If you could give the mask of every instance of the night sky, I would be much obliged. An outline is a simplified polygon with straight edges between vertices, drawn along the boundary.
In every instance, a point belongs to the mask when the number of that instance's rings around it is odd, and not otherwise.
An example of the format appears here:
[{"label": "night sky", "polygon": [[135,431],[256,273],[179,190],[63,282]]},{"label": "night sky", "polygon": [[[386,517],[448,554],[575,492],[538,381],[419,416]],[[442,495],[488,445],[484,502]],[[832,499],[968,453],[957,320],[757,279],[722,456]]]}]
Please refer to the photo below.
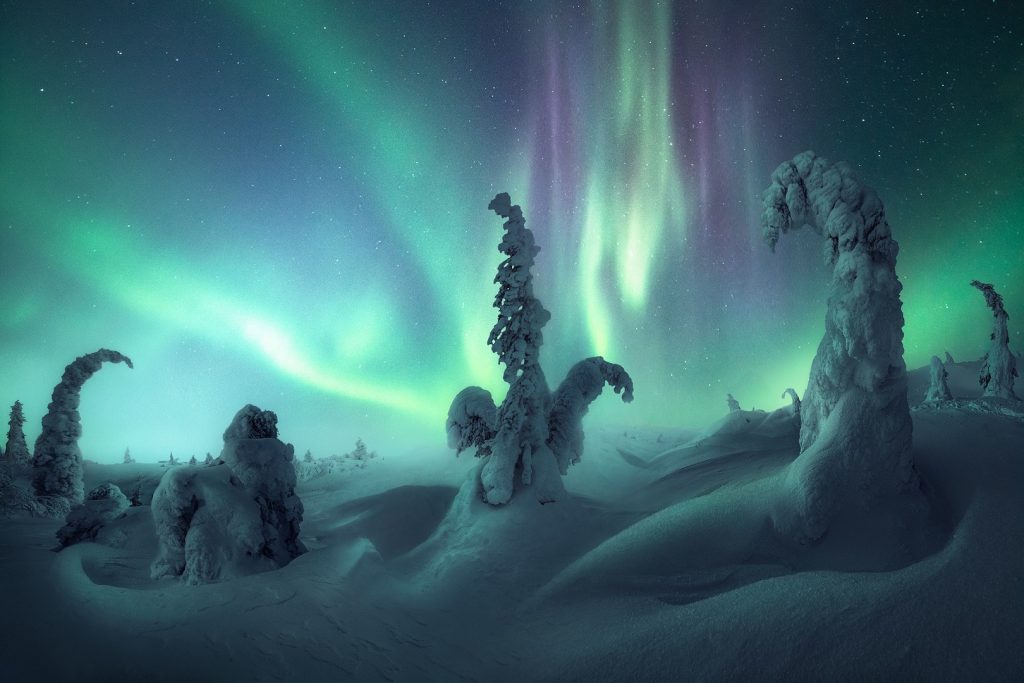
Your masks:
[{"label": "night sky", "polygon": [[0,405],[24,402],[30,443],[63,367],[76,356],[107,346],[133,357],[135,369],[108,365],[83,390],[83,450],[90,459],[119,460],[126,446],[142,460],[220,451],[222,430],[246,402],[278,412],[282,438],[317,455],[346,452],[358,436],[385,456],[414,446],[427,458],[444,449],[444,421],[450,400],[464,385],[479,384],[503,397],[500,367],[488,347],[501,221],[485,208],[494,193],[507,190],[522,207],[540,245],[534,290],[551,314],[541,359],[553,389],[575,361],[597,353],[626,367],[636,382],[636,402],[625,406],[608,392],[592,406],[586,425],[701,426],[725,413],[727,391],[745,407],[775,408],[788,385],[802,393],[823,325],[827,280],[821,241],[810,230],[786,236],[773,255],[759,236],[760,193],[776,165],[807,149],[850,164],[880,194],[901,249],[906,359],[912,369],[947,350],[958,360],[976,359],[985,351],[991,318],[971,279],[993,282],[1008,302],[1013,350],[1024,351],[1024,2],[457,2],[282,0],[142,2],[0,1]]}]

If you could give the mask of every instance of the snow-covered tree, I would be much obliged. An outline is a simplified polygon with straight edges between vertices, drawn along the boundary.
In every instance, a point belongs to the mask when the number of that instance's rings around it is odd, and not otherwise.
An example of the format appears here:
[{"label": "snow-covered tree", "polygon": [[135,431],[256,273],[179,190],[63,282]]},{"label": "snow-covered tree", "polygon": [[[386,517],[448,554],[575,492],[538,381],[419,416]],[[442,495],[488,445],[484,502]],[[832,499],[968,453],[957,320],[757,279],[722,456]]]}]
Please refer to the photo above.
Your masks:
[{"label": "snow-covered tree", "polygon": [[135,462],[133,458],[130,453],[130,449],[126,447],[123,459],[123,464],[131,464]]},{"label": "snow-covered tree", "polygon": [[211,453],[208,452],[204,460],[204,465],[209,466],[213,464],[214,463],[214,459]]},{"label": "snow-covered tree", "polygon": [[781,397],[784,398],[789,395],[791,399],[791,403],[794,415],[800,415],[801,401],[799,396],[794,388],[790,387],[784,391]]},{"label": "snow-covered tree", "polygon": [[9,427],[4,457],[5,461],[15,464],[28,464],[31,460],[23,430],[25,420],[22,403],[16,400],[10,410]]},{"label": "snow-covered tree", "polygon": [[168,465],[172,466],[177,464],[177,462],[173,454],[173,452],[170,452],[168,460]]},{"label": "snow-covered tree", "polygon": [[294,447],[278,440],[275,414],[248,404],[236,414],[224,435],[224,446],[219,459],[227,466],[202,468],[172,468],[166,472],[153,496],[152,512],[159,543],[159,553],[151,567],[152,578],[179,577],[188,584],[206,583],[281,567],[306,550],[298,536],[304,508],[295,491]]},{"label": "snow-covered tree", "polygon": [[504,366],[503,379],[510,385],[500,408],[495,407],[489,393],[478,387],[468,387],[455,397],[446,422],[449,445],[460,451],[471,446],[487,458],[479,472],[484,499],[493,506],[508,502],[517,486],[530,486],[541,503],[557,500],[564,492],[559,471],[578,460],[582,445],[582,428],[578,424],[591,401],[598,396],[605,381],[612,381],[616,392],[622,391],[624,401],[632,400],[632,381],[622,368],[595,357],[576,365],[553,399],[539,362],[542,330],[551,315],[534,295],[531,270],[536,255],[540,251],[518,205],[513,205],[507,192],[496,195],[488,207],[505,220],[503,238],[498,248],[507,257],[499,264],[495,281],[499,288],[494,303],[499,316],[488,337],[488,343]]},{"label": "snow-covered tree", "polygon": [[729,393],[726,400],[728,408],[730,412],[737,412],[742,410],[739,402],[735,399],[731,393]]},{"label": "snow-covered tree", "polygon": [[970,284],[981,291],[985,298],[986,303],[993,312],[994,321],[993,330],[990,336],[991,344],[983,359],[979,382],[983,389],[983,396],[1007,399],[1017,399],[1014,390],[1014,380],[1018,375],[1015,356],[1009,349],[1008,314],[1005,309],[1002,296],[995,291],[993,285],[975,280]]},{"label": "snow-covered tree", "polygon": [[311,463],[314,459],[310,450],[307,450],[304,455],[304,462]]},{"label": "snow-covered tree", "polygon": [[945,359],[944,364],[948,366],[948,365],[952,365],[956,363],[950,353],[947,350],[945,353]]},{"label": "snow-covered tree", "polygon": [[193,454],[188,462],[189,466],[196,466],[198,465],[198,461],[195,455]]},{"label": "snow-covered tree", "polygon": [[925,399],[925,403],[932,403],[953,399],[948,384],[948,374],[941,360],[936,356],[932,356],[930,363],[930,382]]},{"label": "snow-covered tree", "polygon": [[85,382],[102,367],[104,362],[125,363],[129,368],[133,367],[131,360],[117,351],[101,349],[95,352],[79,357],[65,368],[61,381],[54,388],[47,415],[42,419],[42,431],[35,444],[33,468],[33,486],[37,496],[67,499],[70,504],[80,504],[84,498],[82,456],[77,441],[82,432],[78,409],[80,402],[80,391]]},{"label": "snow-covered tree", "polygon": [[833,268],[825,320],[825,333],[815,356],[801,407],[800,455],[788,469],[789,507],[776,511],[776,526],[807,540],[821,537],[838,509],[852,505],[863,507],[894,492],[919,490],[911,455],[912,432],[902,340],[901,284],[895,270],[898,246],[891,233],[881,200],[873,190],[860,184],[847,164],[830,162],[808,151],[781,165],[773,173],[771,186],[764,192],[763,234],[772,251],[782,234],[808,225],[824,238],[824,259]]}]

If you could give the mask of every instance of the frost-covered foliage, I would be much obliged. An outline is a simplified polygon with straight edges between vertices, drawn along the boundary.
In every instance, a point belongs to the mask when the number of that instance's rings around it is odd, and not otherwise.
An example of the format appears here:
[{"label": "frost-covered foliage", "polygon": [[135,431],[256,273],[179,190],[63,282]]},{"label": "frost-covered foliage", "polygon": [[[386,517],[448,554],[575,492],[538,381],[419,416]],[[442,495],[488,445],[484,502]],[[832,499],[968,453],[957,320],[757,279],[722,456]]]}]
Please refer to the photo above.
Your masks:
[{"label": "frost-covered foliage", "polygon": [[23,428],[25,420],[22,403],[16,400],[10,410],[9,427],[3,459],[13,464],[26,464],[30,462],[31,458],[24,435]]},{"label": "frost-covered foliage", "polygon": [[496,434],[497,408],[489,391],[477,386],[469,386],[457,394],[450,407],[446,424],[448,446],[456,450],[458,454],[470,448],[476,448],[476,456],[490,455],[489,443]]},{"label": "frost-covered foliage", "polygon": [[984,357],[979,379],[979,383],[983,388],[983,397],[992,397],[1008,399],[1015,399],[1014,381],[1018,374],[1016,366],[1016,358],[1009,348],[1008,315],[1005,309],[1002,297],[995,290],[993,285],[975,280],[970,283],[984,294],[986,303],[993,312],[994,322],[990,347]]},{"label": "frost-covered foliage", "polygon": [[374,451],[369,451],[361,438],[357,438],[355,448],[351,452],[346,454],[347,458],[360,462],[363,462],[377,457],[377,453]]},{"label": "frost-covered foliage", "polygon": [[206,583],[281,567],[306,551],[298,536],[304,508],[295,491],[294,447],[277,439],[276,415],[248,405],[237,413],[224,435],[224,446],[219,460],[222,465],[203,468],[173,468],[165,474],[153,497],[152,510],[159,543],[159,553],[150,570],[154,578],[167,576],[180,577],[188,584]]},{"label": "frost-covered foliage", "polygon": [[90,491],[83,504],[75,506],[68,514],[64,526],[55,533],[62,548],[79,542],[93,540],[104,525],[126,513],[130,506],[129,500],[117,485],[107,482]]},{"label": "frost-covered foliage", "polygon": [[605,381],[611,382],[627,402],[632,399],[632,381],[622,368],[595,357],[577,364],[552,398],[539,358],[543,327],[551,316],[533,294],[531,268],[539,250],[518,205],[512,205],[508,193],[500,193],[487,206],[506,220],[499,250],[508,257],[499,264],[495,281],[500,287],[493,306],[498,309],[498,319],[487,341],[505,368],[503,376],[510,386],[500,407],[496,409],[488,391],[472,386],[459,393],[452,403],[446,424],[449,445],[459,451],[476,446],[478,455],[488,456],[479,471],[484,500],[493,505],[508,503],[518,485],[531,487],[540,503],[558,500],[564,491],[559,472],[578,459],[583,446],[581,420],[590,402],[598,395]]},{"label": "frost-covered foliage", "polygon": [[190,467],[191,466],[196,466],[198,465],[198,461],[195,455],[192,455],[188,463]]},{"label": "frost-covered foliage", "polygon": [[785,398],[788,394],[791,399],[791,404],[794,415],[800,415],[801,401],[799,396],[794,388],[790,387],[783,392],[781,398]]},{"label": "frost-covered foliage", "polygon": [[581,419],[588,413],[589,404],[601,394],[606,383],[611,386],[616,394],[621,393],[623,402],[633,401],[633,384],[631,378],[621,365],[607,362],[601,357],[591,357],[574,365],[553,395],[551,410],[548,419],[549,429],[548,444],[555,456],[560,472],[566,475],[569,465],[578,463],[582,456],[584,436]]},{"label": "frost-covered foliage", "polygon": [[935,403],[941,401],[947,401],[953,399],[948,384],[948,373],[940,359],[936,356],[932,356],[930,363],[930,382],[925,399],[925,403]]},{"label": "frost-covered foliage", "polygon": [[726,400],[728,408],[730,412],[737,412],[742,410],[739,402],[735,399],[731,393],[729,393]]},{"label": "frost-covered foliage", "polygon": [[214,459],[211,453],[208,452],[205,457],[203,464],[206,466],[210,466],[210,465],[214,464]]},{"label": "frost-covered foliage", "polygon": [[47,415],[42,419],[42,431],[35,444],[33,478],[33,486],[38,496],[65,498],[71,504],[80,504],[84,497],[82,457],[77,441],[81,433],[79,410],[81,388],[88,379],[101,368],[104,362],[125,363],[129,368],[133,367],[131,360],[117,351],[101,349],[95,352],[79,357],[65,368],[61,381],[54,388]]},{"label": "frost-covered foliage", "polygon": [[824,259],[832,267],[824,334],[816,354],[801,407],[800,455],[788,472],[787,485],[792,488],[791,508],[777,511],[775,525],[806,539],[820,538],[837,510],[849,504],[864,506],[881,497],[917,488],[917,480],[911,457],[912,425],[908,402],[902,336],[901,284],[895,272],[898,244],[892,237],[881,200],[874,191],[860,184],[847,164],[830,162],[807,151],[775,169],[770,187],[764,192],[763,234],[772,250],[784,232],[809,226],[824,237]]},{"label": "frost-covered foliage", "polygon": [[136,463],[132,456],[129,448],[126,448],[123,458],[123,464],[131,464]]}]

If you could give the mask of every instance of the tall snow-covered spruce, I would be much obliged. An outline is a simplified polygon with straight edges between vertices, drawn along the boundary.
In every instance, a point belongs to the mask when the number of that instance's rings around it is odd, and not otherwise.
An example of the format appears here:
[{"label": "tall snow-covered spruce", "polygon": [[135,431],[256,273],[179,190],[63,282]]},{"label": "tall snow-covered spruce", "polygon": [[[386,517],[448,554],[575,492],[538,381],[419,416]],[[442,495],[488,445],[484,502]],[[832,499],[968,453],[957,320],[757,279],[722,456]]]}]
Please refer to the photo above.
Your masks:
[{"label": "tall snow-covered spruce", "polygon": [[984,357],[978,383],[983,387],[983,397],[1010,399],[1017,399],[1014,390],[1014,380],[1018,375],[1015,356],[1009,349],[1008,314],[1005,309],[1002,296],[995,291],[993,285],[974,280],[970,284],[981,291],[985,298],[986,303],[993,312],[994,321],[990,347]]},{"label": "tall snow-covered spruce", "polygon": [[518,205],[513,205],[507,192],[496,195],[487,207],[506,220],[499,250],[508,257],[499,264],[494,282],[500,286],[493,305],[499,311],[487,342],[505,367],[503,378],[510,385],[500,409],[495,406],[489,392],[479,387],[467,387],[454,398],[446,424],[449,445],[459,451],[472,447],[488,458],[479,471],[484,500],[493,505],[508,503],[517,487],[530,487],[541,503],[558,500],[564,492],[560,475],[581,458],[583,436],[581,419],[607,381],[626,402],[632,400],[632,380],[623,368],[594,356],[575,365],[552,397],[539,360],[542,330],[551,315],[533,294],[531,269],[539,249]]},{"label": "tall snow-covered spruce", "polygon": [[919,495],[918,481],[911,457],[912,432],[902,340],[903,317],[900,298],[902,287],[895,270],[899,245],[892,237],[881,200],[873,190],[860,184],[846,163],[833,163],[806,151],[777,167],[763,196],[762,228],[765,239],[772,251],[783,233],[808,226],[824,238],[824,259],[832,268],[825,322],[825,331],[812,364],[808,385],[801,404],[800,454],[787,471],[784,496],[773,516],[777,529],[803,540],[820,539],[835,516],[846,509],[865,510],[882,499],[901,493]]},{"label": "tall snow-covered spruce", "polygon": [[53,390],[47,414],[42,420],[42,431],[35,444],[32,480],[35,492],[39,497],[62,498],[73,504],[81,504],[84,499],[84,489],[82,455],[77,443],[82,431],[78,409],[80,402],[80,392],[85,382],[102,367],[104,362],[125,363],[129,368],[133,367],[131,360],[119,352],[106,349],[100,349],[95,352],[81,356],[67,366],[60,381]]},{"label": "tall snow-covered spruce", "polygon": [[14,464],[26,464],[32,460],[27,447],[23,429],[25,419],[21,402],[16,400],[10,409],[9,428],[7,435],[6,447],[4,451],[4,461]]}]

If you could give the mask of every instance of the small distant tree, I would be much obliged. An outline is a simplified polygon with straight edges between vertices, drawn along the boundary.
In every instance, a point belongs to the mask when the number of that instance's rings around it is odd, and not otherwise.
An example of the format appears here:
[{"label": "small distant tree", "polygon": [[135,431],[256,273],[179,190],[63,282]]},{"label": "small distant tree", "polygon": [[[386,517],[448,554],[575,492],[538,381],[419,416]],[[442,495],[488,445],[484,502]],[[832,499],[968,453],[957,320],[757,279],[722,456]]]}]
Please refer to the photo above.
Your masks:
[{"label": "small distant tree", "polygon": [[742,410],[740,405],[738,401],[734,398],[731,393],[727,395],[727,405],[730,412],[737,412]]},{"label": "small distant tree", "polygon": [[28,450],[23,430],[25,419],[21,402],[16,400],[11,408],[7,438],[7,443],[4,453],[5,461],[17,464],[28,464],[31,460],[31,456]]},{"label": "small distant tree", "polygon": [[948,365],[952,365],[956,363],[954,359],[948,351],[945,351],[945,359],[944,364],[948,366]]},{"label": "small distant tree", "polygon": [[348,453],[346,457],[358,461],[363,461],[374,458],[377,456],[376,452],[369,452],[365,444],[361,438],[357,438],[353,452]]},{"label": "small distant tree", "polygon": [[169,455],[168,465],[176,465],[177,463],[173,454],[173,452],[172,451]]},{"label": "small distant tree", "polygon": [[198,465],[198,461],[195,455],[193,454],[190,459],[188,464],[190,465],[188,466],[196,466]]},{"label": "small distant tree", "polygon": [[207,451],[206,457],[205,455],[204,465],[209,466],[213,464],[214,463],[214,459],[211,453]]},{"label": "small distant tree", "polygon": [[313,463],[314,459],[310,450],[307,450],[304,455],[304,461],[308,463]]},{"label": "small distant tree", "polygon": [[926,394],[925,403],[934,403],[951,400],[952,396],[948,384],[948,374],[942,362],[937,356],[932,356],[930,363],[930,384]]},{"label": "small distant tree", "polygon": [[996,292],[993,285],[975,280],[970,284],[981,291],[985,298],[987,304],[993,313],[994,321],[990,347],[984,356],[979,382],[983,389],[983,397],[991,397],[1009,399],[1015,399],[1014,380],[1018,375],[1016,367],[1016,358],[1009,348],[1008,317],[1001,295]]}]

